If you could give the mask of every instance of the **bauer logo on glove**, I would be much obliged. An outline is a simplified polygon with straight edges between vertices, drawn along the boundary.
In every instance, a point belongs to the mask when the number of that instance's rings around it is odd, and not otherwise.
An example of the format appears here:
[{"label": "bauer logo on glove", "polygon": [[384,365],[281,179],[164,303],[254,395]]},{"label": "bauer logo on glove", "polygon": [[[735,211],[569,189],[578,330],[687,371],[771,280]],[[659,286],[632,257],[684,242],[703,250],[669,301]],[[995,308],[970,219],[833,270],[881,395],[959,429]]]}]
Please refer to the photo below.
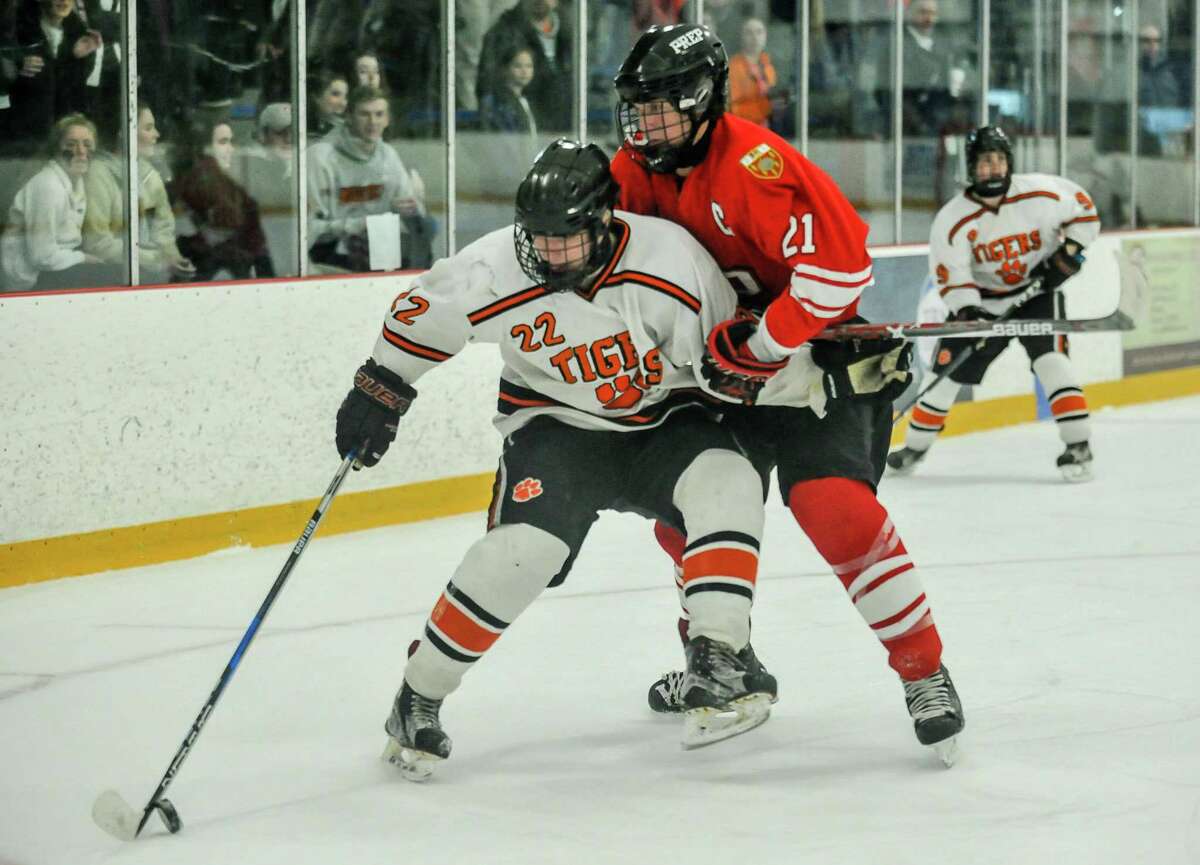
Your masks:
[{"label": "bauer logo on glove", "polygon": [[386,452],[397,432],[399,419],[417,396],[417,391],[395,373],[369,359],[355,374],[354,386],[347,395],[337,413],[336,428],[336,444],[339,456],[344,457],[352,451],[357,452],[357,463],[367,467],[375,466]]}]

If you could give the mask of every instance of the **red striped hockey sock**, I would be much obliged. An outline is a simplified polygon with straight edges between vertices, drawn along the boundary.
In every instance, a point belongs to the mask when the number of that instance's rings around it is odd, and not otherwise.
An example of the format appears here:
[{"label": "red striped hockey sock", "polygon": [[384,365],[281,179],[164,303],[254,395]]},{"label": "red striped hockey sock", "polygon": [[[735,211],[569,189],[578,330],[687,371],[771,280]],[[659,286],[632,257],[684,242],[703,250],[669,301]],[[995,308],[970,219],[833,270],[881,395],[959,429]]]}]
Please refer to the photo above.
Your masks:
[{"label": "red striped hockey sock", "polygon": [[789,504],[795,518],[819,552],[832,567],[862,617],[888,651],[890,666],[905,680],[918,680],[934,673],[940,664],[942,646],[919,575],[886,511],[867,484],[844,478],[826,478],[796,483],[790,491]]}]

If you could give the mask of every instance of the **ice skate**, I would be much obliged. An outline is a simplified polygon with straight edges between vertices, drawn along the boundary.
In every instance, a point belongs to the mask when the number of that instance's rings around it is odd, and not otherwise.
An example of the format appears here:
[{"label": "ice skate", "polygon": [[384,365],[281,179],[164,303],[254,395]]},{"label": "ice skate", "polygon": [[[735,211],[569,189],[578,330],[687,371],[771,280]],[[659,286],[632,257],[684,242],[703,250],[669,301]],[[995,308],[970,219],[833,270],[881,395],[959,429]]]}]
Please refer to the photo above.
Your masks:
[{"label": "ice skate", "polygon": [[[674,714],[681,713],[687,708],[683,698],[683,686],[687,672],[678,670],[665,673],[651,685],[648,694],[648,705],[652,711],[662,714]],[[778,702],[777,683],[773,676],[767,675],[768,692],[772,703]],[[746,649],[765,674],[765,670],[754,655],[752,647]]]},{"label": "ice skate", "polygon": [[953,766],[958,756],[957,736],[966,723],[961,703],[947,669],[943,665],[931,675],[922,679],[903,682],[907,707],[914,722],[914,729],[919,742],[932,747],[947,767]]},{"label": "ice skate", "polygon": [[392,711],[384,725],[389,738],[382,757],[399,768],[407,780],[419,782],[426,780],[431,776],[437,763],[450,755],[452,743],[441,726],[438,714],[443,700],[433,700],[415,693],[405,681],[395,700]]},{"label": "ice skate", "polygon": [[728,645],[702,636],[690,640],[687,650],[688,668],[682,683],[685,722],[682,743],[685,748],[694,748],[712,744],[753,729],[768,720],[771,705],[777,693],[777,682],[758,661],[749,644],[738,653]]},{"label": "ice skate", "polygon": [[1068,445],[1064,451],[1057,459],[1057,465],[1065,479],[1069,482],[1085,482],[1093,479],[1092,466],[1093,456],[1087,441]]},{"label": "ice skate", "polygon": [[888,454],[885,461],[892,473],[901,476],[907,476],[913,472],[926,455],[928,451],[918,451],[908,447],[904,447]]}]

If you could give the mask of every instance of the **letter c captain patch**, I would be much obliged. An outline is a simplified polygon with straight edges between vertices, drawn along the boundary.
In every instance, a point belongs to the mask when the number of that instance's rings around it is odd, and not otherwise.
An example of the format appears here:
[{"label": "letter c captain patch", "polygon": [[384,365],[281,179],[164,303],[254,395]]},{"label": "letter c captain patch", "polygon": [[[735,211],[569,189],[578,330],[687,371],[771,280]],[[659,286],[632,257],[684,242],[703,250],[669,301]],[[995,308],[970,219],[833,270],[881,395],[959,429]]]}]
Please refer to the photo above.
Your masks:
[{"label": "letter c captain patch", "polygon": [[764,142],[748,152],[739,160],[741,165],[757,178],[767,180],[779,179],[783,173],[783,161],[778,152]]}]

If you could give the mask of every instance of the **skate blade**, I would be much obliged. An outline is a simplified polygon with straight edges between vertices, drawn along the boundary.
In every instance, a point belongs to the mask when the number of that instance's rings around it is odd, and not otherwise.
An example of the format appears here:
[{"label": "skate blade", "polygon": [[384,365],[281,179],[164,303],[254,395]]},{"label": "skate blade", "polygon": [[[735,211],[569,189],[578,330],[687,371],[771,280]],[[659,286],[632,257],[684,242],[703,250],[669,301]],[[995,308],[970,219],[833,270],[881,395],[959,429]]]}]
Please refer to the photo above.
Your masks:
[{"label": "skate blade", "polygon": [[904,477],[912,475],[916,470],[918,463],[914,462],[906,466],[901,467],[887,466],[887,472],[893,476]]},{"label": "skate blade", "polygon": [[930,746],[935,752],[945,767],[949,768],[953,767],[959,758],[960,752],[957,740],[957,736],[953,736]]},{"label": "skate blade", "polygon": [[706,707],[687,710],[684,714],[684,730],[681,742],[684,749],[693,749],[713,744],[749,731],[764,723],[769,718],[772,702],[769,694],[758,693],[745,696],[721,708],[710,708]]},{"label": "skate blade", "polygon": [[94,822],[103,830],[119,840],[128,842],[136,839],[141,813],[136,811],[115,790],[106,790],[99,795],[93,804],[92,815]]},{"label": "skate blade", "polygon": [[1060,467],[1060,470],[1065,480],[1072,483],[1083,483],[1093,480],[1094,476],[1090,465],[1069,464]]},{"label": "skate blade", "polygon": [[418,783],[428,780],[434,773],[435,766],[444,758],[425,752],[416,750],[402,745],[394,739],[389,738],[382,755],[383,759],[398,768],[405,779],[414,782]]}]

